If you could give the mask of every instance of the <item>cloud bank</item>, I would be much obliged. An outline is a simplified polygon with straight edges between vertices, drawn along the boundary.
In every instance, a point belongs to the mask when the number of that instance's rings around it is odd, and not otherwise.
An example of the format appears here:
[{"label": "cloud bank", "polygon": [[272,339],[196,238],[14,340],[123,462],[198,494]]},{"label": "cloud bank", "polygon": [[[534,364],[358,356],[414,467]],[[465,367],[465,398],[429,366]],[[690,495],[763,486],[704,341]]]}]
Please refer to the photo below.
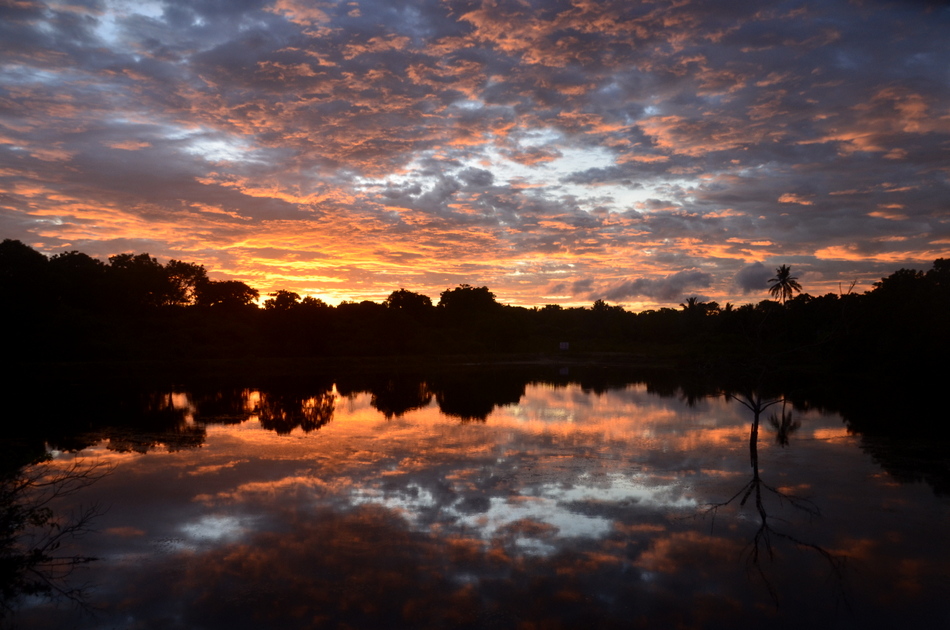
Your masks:
[{"label": "cloud bank", "polygon": [[313,3],[300,0],[213,2],[86,0],[65,4],[25,0],[0,7],[0,236],[22,240],[49,253],[76,248],[102,257],[128,250],[203,263],[219,278],[239,278],[267,292],[282,287],[328,299],[380,299],[400,286],[434,295],[457,283],[488,284],[502,301],[515,304],[578,303],[595,294],[641,309],[678,301],[684,292],[700,287],[713,299],[737,301],[762,289],[750,265],[790,264],[812,294],[857,278],[861,288],[900,266],[918,266],[950,253],[949,198],[950,86],[945,79],[950,11],[937,3],[788,3],[770,9],[757,2],[708,2],[460,1]]}]

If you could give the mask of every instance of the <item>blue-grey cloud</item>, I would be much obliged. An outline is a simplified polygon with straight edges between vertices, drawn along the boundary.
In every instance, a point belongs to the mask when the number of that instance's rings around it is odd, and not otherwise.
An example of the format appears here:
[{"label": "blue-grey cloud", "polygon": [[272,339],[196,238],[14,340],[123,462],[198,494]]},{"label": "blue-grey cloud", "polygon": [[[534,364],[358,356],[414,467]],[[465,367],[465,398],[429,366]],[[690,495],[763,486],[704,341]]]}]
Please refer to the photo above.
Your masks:
[{"label": "blue-grey cloud", "polygon": [[741,291],[743,295],[747,295],[751,293],[761,292],[768,287],[768,279],[772,277],[773,273],[760,262],[756,262],[749,266],[743,268],[734,276],[735,284]]},{"label": "blue-grey cloud", "polygon": [[661,302],[678,302],[682,296],[693,288],[705,288],[710,286],[713,278],[711,274],[697,270],[685,270],[660,278],[643,278],[626,281],[606,291],[603,298],[614,301],[621,301],[633,297],[644,297],[654,299]]}]

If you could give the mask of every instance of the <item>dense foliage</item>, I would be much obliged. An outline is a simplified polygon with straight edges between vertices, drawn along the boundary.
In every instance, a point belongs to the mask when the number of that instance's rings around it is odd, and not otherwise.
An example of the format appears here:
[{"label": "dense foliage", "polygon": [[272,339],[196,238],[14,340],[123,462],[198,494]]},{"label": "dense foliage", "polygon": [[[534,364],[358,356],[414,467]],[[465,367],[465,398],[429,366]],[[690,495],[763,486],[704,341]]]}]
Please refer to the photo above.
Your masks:
[{"label": "dense foliage", "polygon": [[106,263],[76,251],[48,257],[14,239],[0,243],[0,289],[7,321],[10,356],[29,361],[391,355],[536,352],[559,353],[562,342],[570,344],[568,352],[613,351],[713,366],[739,362],[776,363],[854,368],[940,361],[950,347],[950,333],[943,321],[950,305],[950,260],[939,259],[926,271],[901,269],[883,279],[867,294],[791,295],[799,287],[784,265],[786,290],[773,291],[781,300],[734,306],[689,299],[680,307],[633,313],[599,300],[588,308],[563,308],[555,304],[532,309],[500,305],[487,287],[460,286],[443,292],[436,306],[428,296],[397,289],[382,304],[368,301],[330,306],[318,299],[278,290],[257,307],[258,291],[239,281],[211,281],[202,266],[175,260],[162,264],[147,254],[119,254]]}]

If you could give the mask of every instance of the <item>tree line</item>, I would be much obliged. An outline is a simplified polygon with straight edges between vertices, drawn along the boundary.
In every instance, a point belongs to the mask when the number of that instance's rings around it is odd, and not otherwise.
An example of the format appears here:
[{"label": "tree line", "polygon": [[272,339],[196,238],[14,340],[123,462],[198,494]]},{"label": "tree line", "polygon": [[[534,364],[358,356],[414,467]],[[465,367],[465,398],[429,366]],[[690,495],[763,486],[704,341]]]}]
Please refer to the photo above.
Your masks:
[{"label": "tree line", "polygon": [[17,240],[0,242],[0,283],[11,356],[27,361],[61,361],[276,357],[427,355],[487,353],[535,353],[622,352],[652,359],[711,364],[754,359],[845,366],[866,366],[868,362],[940,360],[950,345],[945,318],[950,306],[950,261],[938,258],[929,270],[899,269],[862,295],[849,291],[816,296],[805,293],[787,265],[778,268],[769,291],[776,299],[736,306],[690,297],[681,306],[635,313],[597,299],[590,307],[565,308],[558,305],[530,308],[501,305],[488,287],[463,285],[443,291],[437,304],[428,296],[403,289],[394,290],[383,302],[344,302],[334,307],[317,298],[283,290],[269,294],[259,307],[260,292],[241,281],[212,281],[203,266],[176,260],[163,264],[147,254],[119,254],[104,262],[76,250],[48,257]]}]

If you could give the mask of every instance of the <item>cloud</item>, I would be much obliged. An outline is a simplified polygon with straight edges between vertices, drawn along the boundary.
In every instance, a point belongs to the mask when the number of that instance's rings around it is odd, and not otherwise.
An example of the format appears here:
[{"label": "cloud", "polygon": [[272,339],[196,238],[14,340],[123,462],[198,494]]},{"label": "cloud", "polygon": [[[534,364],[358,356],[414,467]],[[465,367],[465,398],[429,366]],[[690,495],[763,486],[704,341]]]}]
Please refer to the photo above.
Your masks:
[{"label": "cloud", "polygon": [[654,299],[661,302],[678,302],[692,287],[705,288],[711,286],[713,278],[711,274],[697,270],[685,270],[660,278],[643,278],[624,282],[606,291],[603,298],[613,301],[620,301],[633,297],[645,297]]},{"label": "cloud", "polygon": [[[153,255],[196,261],[266,291],[285,287],[330,299],[381,299],[399,285],[431,294],[457,282],[488,283],[504,302],[539,304],[547,287],[579,277],[618,291],[635,277],[652,281],[697,268],[710,275],[710,297],[727,302],[747,294],[735,274],[750,260],[799,260],[822,290],[889,271],[879,265],[918,266],[948,255],[945,148],[950,139],[950,87],[944,79],[949,14],[926,3],[797,3],[768,11],[752,3],[606,2],[423,2],[406,5],[372,0],[316,6],[302,1],[175,2],[153,7],[145,2],[97,5],[13,3],[0,21],[0,232],[51,252],[80,247],[106,255],[122,244],[147,243]],[[659,300],[660,289],[649,289],[639,297]],[[250,252],[284,251],[263,259]],[[299,252],[322,254],[301,263]]]},{"label": "cloud", "polygon": [[768,287],[767,281],[774,274],[759,261],[749,266],[742,268],[735,276],[734,280],[736,285],[741,291],[743,295],[760,292]]}]

